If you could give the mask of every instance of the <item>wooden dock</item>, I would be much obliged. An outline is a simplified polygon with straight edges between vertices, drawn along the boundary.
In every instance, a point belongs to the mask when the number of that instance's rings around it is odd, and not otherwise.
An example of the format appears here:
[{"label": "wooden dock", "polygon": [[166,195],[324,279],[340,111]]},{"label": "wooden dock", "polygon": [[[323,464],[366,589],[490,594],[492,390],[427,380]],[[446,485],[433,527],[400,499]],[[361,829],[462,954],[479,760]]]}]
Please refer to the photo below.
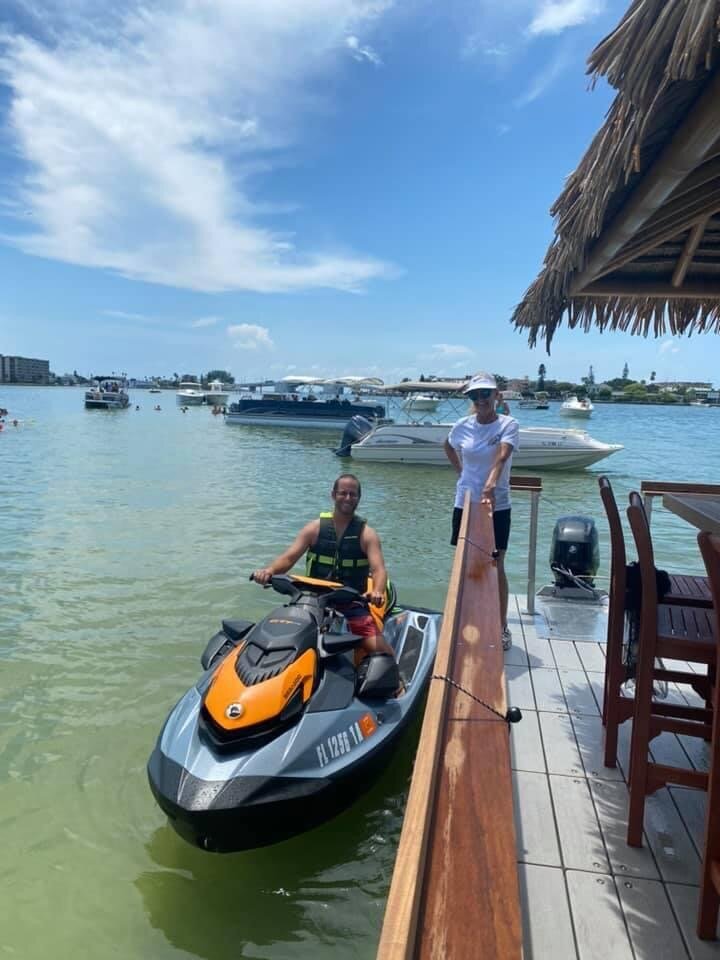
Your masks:
[{"label": "wooden dock", "polygon": [[[512,649],[503,657],[499,641],[499,617],[495,589],[491,528],[479,511],[466,511],[465,549],[457,548],[435,673],[449,676],[503,714],[508,703],[522,709],[524,719],[511,727],[445,681],[433,679],[378,952],[378,960],[466,960],[576,960],[720,960],[720,942],[698,941],[695,932],[705,793],[673,786],[647,799],[644,847],[635,850],[625,843],[630,722],[620,726],[619,767],[605,769],[602,759],[603,730],[600,715],[605,659],[606,610],[595,608],[562,619],[540,598],[534,615],[526,612],[525,598],[511,597]],[[688,764],[707,770],[707,745],[696,739],[664,734],[652,743],[652,753],[660,762]],[[669,699],[697,703],[692,689],[671,685]]]}]

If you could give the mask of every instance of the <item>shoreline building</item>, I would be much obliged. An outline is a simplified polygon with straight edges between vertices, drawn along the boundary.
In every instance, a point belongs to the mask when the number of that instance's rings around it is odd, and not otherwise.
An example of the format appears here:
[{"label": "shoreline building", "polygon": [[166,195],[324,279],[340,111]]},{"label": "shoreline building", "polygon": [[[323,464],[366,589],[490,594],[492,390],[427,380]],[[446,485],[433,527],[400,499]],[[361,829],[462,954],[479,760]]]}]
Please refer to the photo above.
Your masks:
[{"label": "shoreline building", "polygon": [[49,361],[40,359],[4,355],[0,354],[0,383],[34,384],[49,385]]}]

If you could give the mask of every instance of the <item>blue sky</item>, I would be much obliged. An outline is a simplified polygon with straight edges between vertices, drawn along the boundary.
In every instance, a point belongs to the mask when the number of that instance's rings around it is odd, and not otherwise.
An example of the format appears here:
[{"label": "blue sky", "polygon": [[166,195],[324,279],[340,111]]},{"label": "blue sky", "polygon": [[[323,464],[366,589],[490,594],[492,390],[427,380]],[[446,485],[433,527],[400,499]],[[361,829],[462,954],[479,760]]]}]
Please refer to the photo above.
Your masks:
[{"label": "blue sky", "polygon": [[0,352],[48,358],[54,371],[116,369],[138,376],[229,369],[238,380],[300,372],[322,375],[365,374],[386,378],[488,369],[510,376],[534,375],[542,361],[552,378],[579,379],[592,363],[597,380],[620,376],[625,361],[637,379],[715,379],[719,355],[716,336],[659,341],[560,330],[549,357],[509,326],[511,311],[537,273],[552,232],[549,208],[601,121],[612,97],[604,83],[589,93],[584,61],[591,48],[618,21],[626,5],[615,0],[404,0],[149,0],[102,5],[90,0],[5,0],[0,15],[0,277]]}]

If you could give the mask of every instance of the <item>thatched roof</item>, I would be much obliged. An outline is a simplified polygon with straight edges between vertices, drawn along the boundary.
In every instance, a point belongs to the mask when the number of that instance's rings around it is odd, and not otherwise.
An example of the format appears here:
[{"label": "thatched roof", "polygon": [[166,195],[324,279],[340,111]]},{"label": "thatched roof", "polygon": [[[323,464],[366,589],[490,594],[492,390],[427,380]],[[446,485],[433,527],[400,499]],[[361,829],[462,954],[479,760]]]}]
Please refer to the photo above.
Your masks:
[{"label": "thatched roof", "polygon": [[516,327],[528,328],[530,346],[543,337],[548,348],[555,329],[565,316],[570,327],[623,329],[644,336],[720,329],[720,0],[635,0],[615,30],[598,45],[588,60],[593,82],[602,75],[619,91],[604,123],[550,211],[556,221],[555,237],[546,255],[543,269],[512,316]]}]

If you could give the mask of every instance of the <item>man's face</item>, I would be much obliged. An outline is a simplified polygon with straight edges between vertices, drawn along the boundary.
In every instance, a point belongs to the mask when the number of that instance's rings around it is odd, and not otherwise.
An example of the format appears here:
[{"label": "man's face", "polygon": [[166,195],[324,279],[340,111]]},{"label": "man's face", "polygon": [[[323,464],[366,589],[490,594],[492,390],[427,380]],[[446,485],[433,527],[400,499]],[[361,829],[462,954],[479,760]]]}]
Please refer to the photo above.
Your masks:
[{"label": "man's face", "polygon": [[337,510],[343,515],[352,516],[356,510],[360,497],[357,484],[354,480],[347,478],[343,478],[338,483],[335,491],[331,493]]},{"label": "man's face", "polygon": [[497,397],[497,392],[495,389],[483,388],[469,392],[469,396],[477,413],[485,413],[489,410],[494,410]]}]

